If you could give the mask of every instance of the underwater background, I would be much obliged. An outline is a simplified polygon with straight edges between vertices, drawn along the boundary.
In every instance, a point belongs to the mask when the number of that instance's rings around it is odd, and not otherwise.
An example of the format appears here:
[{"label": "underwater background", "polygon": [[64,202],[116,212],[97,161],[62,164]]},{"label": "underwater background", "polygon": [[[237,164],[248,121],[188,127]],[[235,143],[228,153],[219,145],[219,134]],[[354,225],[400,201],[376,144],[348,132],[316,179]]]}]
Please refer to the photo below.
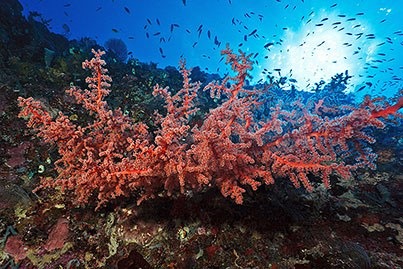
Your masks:
[{"label": "underwater background", "polygon": [[403,46],[402,2],[389,0],[349,1],[281,0],[251,1],[227,0],[201,1],[197,0],[145,1],[104,0],[100,1],[0,0],[0,268],[403,268],[402,162]]}]

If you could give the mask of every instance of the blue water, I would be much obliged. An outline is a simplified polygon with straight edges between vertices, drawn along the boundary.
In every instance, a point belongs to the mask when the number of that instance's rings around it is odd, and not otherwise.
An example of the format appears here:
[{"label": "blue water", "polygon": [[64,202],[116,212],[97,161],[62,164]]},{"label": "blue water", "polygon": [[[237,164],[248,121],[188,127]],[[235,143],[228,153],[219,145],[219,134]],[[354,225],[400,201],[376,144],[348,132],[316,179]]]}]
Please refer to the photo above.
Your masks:
[{"label": "blue water", "polygon": [[[49,20],[50,29],[71,39],[90,37],[102,45],[110,38],[121,38],[128,47],[130,56],[145,62],[155,62],[160,68],[169,65],[177,66],[180,57],[185,57],[189,67],[198,66],[209,72],[224,75],[228,70],[221,58],[220,51],[227,43],[234,49],[239,48],[253,55],[255,63],[252,82],[265,82],[267,75],[286,76],[295,80],[292,84],[302,90],[309,90],[319,80],[329,81],[332,76],[347,70],[352,77],[347,91],[357,91],[358,98],[365,94],[391,96],[402,88],[403,66],[401,59],[403,52],[403,24],[400,17],[403,12],[403,1],[385,0],[330,1],[306,0],[257,0],[253,1],[227,0],[208,1],[204,0],[149,0],[68,0],[59,1],[51,0],[21,0],[26,16],[31,11],[39,12],[44,20]],[[285,90],[292,85],[284,85]]]}]

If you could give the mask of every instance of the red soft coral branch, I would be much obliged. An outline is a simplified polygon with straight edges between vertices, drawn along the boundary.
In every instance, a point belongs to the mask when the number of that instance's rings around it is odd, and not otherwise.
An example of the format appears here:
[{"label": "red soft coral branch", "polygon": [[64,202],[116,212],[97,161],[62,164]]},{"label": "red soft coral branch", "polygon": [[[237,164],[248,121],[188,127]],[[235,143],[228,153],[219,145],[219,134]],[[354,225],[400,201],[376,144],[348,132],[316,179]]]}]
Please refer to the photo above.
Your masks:
[{"label": "red soft coral branch", "polygon": [[366,145],[376,141],[364,131],[369,127],[383,128],[385,124],[379,119],[397,113],[403,105],[403,98],[399,99],[398,104],[385,107],[367,98],[359,108],[343,108],[344,115],[330,119],[319,114],[325,108],[320,101],[310,110],[297,101],[292,111],[285,110],[280,102],[271,109],[271,113],[266,121],[255,122],[254,110],[262,103],[257,101],[260,93],[256,90],[245,90],[244,85],[252,64],[248,56],[241,52],[238,56],[227,47],[223,52],[236,75],[224,79],[221,83],[211,82],[203,90],[209,90],[212,97],[222,99],[222,104],[206,113],[202,123],[194,126],[189,122],[197,111],[196,101],[200,83],[191,82],[190,77],[191,70],[186,69],[184,60],[180,62],[180,69],[183,79],[183,87],[174,94],[156,84],[152,93],[165,99],[166,115],[157,114],[158,131],[150,133],[144,124],[134,122],[119,110],[110,110],[103,98],[108,95],[111,80],[101,58],[103,51],[93,51],[94,59],[83,62],[83,67],[92,71],[92,75],[86,79],[89,90],[83,90],[72,86],[67,92],[93,116],[87,125],[82,126],[72,122],[60,112],[54,120],[41,103],[30,98],[19,98],[19,104],[22,108],[20,116],[28,118],[28,126],[37,131],[39,136],[58,146],[60,158],[54,163],[59,174],[56,179],[43,179],[39,188],[61,187],[63,191],[73,194],[73,204],[87,204],[94,195],[99,206],[120,196],[136,196],[138,203],[159,195],[189,194],[194,191],[217,186],[225,197],[229,196],[237,203],[242,203],[246,188],[256,189],[263,184],[273,184],[275,178],[288,177],[297,188],[302,184],[310,192],[313,188],[309,175],[320,177],[326,187],[330,186],[330,174],[335,173],[344,178],[349,178],[353,170],[364,165],[374,167],[375,156]]}]

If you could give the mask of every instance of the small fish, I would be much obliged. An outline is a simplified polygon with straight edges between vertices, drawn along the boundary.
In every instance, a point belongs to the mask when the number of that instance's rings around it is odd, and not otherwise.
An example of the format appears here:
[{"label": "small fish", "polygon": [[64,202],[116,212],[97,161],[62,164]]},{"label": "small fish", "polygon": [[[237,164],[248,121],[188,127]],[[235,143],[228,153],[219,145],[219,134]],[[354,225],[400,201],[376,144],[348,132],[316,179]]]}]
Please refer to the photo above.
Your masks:
[{"label": "small fish", "polygon": [[356,91],[358,92],[364,89],[365,87],[366,89],[366,85],[365,85],[361,87]]},{"label": "small fish", "polygon": [[358,12],[360,13],[356,13],[356,16],[361,16],[365,14],[362,12]]},{"label": "small fish", "polygon": [[170,32],[172,33],[175,27],[179,27],[179,25],[177,24],[171,24],[170,28]]},{"label": "small fish", "polygon": [[157,36],[161,34],[161,32],[157,32],[153,34],[153,36]]},{"label": "small fish", "polygon": [[345,21],[353,21],[357,19],[355,18],[350,18]]},{"label": "small fish", "polygon": [[186,6],[186,0],[182,0],[183,5]]},{"label": "small fish", "polygon": [[156,20],[157,25],[161,26],[160,25],[160,22],[158,18]]},{"label": "small fish", "polygon": [[209,29],[207,32],[207,35],[210,40],[211,38],[211,33]]},{"label": "small fish", "polygon": [[69,3],[67,4],[65,4],[64,7],[70,7],[72,5]]},{"label": "small fish", "polygon": [[148,18],[146,19],[149,24],[152,25],[152,23],[150,19]]},{"label": "small fish", "polygon": [[323,26],[325,24],[320,23],[319,24],[315,24],[315,26]]},{"label": "small fish", "polygon": [[97,12],[101,10],[102,8],[103,7],[98,7],[95,11]]},{"label": "small fish", "polygon": [[330,8],[333,8],[337,6],[337,3],[336,3],[332,5],[331,4]]},{"label": "small fish", "polygon": [[257,31],[257,29],[254,29],[248,36],[254,35]]},{"label": "small fish", "polygon": [[194,42],[192,46],[194,48],[197,44],[199,42]]},{"label": "small fish", "polygon": [[321,22],[326,21],[329,19],[326,17],[322,19]]},{"label": "small fish", "polygon": [[112,32],[117,33],[119,32],[116,28],[112,28]]},{"label": "small fish", "polygon": [[342,23],[340,22],[336,22],[332,23],[332,25],[340,25]]},{"label": "small fish", "polygon": [[124,7],[124,9],[129,15],[131,13],[129,9],[130,8]]},{"label": "small fish", "polygon": [[338,17],[345,17],[347,16],[343,14],[339,14],[341,15],[338,15]]},{"label": "small fish", "polygon": [[65,32],[66,33],[70,33],[70,28],[67,24],[63,24],[62,27]]}]

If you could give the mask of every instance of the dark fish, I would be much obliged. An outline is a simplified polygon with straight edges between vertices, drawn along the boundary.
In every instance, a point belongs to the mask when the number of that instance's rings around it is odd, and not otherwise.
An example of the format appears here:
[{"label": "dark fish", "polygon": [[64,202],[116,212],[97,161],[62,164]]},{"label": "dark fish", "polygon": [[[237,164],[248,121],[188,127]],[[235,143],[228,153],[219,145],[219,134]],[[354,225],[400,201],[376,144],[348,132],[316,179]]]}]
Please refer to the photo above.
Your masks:
[{"label": "dark fish", "polygon": [[161,47],[159,48],[160,54],[163,54],[163,49]]},{"label": "dark fish", "polygon": [[264,48],[268,49],[267,48],[269,47],[275,44],[271,42],[270,42],[266,44],[265,43]]},{"label": "dark fish", "polygon": [[159,26],[160,24],[160,22],[158,18],[157,17],[156,22]]},{"label": "dark fish", "polygon": [[146,32],[146,37],[149,38],[149,34],[150,33]]},{"label": "dark fish", "polygon": [[211,38],[211,33],[209,29],[207,32],[207,35],[210,40]]},{"label": "dark fish", "polygon": [[254,35],[257,31],[257,29],[254,29],[248,36]]},{"label": "dark fish", "polygon": [[132,39],[131,40],[135,38],[133,36],[129,36],[128,39]]},{"label": "dark fish", "polygon": [[175,27],[179,27],[179,25],[177,24],[171,24],[170,28],[170,32],[172,33]]},{"label": "dark fish", "polygon": [[319,23],[320,24],[315,24],[315,26],[323,26],[323,24]]},{"label": "dark fish", "polygon": [[129,14],[131,13],[129,9],[130,8],[124,7],[125,11]]},{"label": "dark fish", "polygon": [[197,44],[199,42],[193,42],[195,43],[191,46],[194,48]]},{"label": "dark fish", "polygon": [[161,32],[157,32],[153,34],[153,36],[157,36],[161,34]]},{"label": "dark fish", "polygon": [[117,33],[119,32],[117,29],[113,28],[112,27],[112,32]]},{"label": "dark fish", "polygon": [[336,23],[332,23],[332,25],[338,25],[342,23],[340,22],[334,22]]},{"label": "dark fish", "polygon": [[182,2],[184,5],[185,7],[186,5],[186,0],[182,0]]},{"label": "dark fish", "polygon": [[95,11],[97,12],[101,10],[102,8],[103,7],[98,7]]},{"label": "dark fish", "polygon": [[337,6],[337,3],[336,3],[332,5],[331,4],[330,8],[333,8]]},{"label": "dark fish", "polygon": [[361,26],[361,24],[357,24],[359,25],[356,25],[352,28],[356,28]]},{"label": "dark fish", "polygon": [[192,32],[188,29],[186,29],[186,32],[190,34]]},{"label": "dark fish", "polygon": [[325,19],[324,17],[321,21],[321,22],[326,21],[328,20],[327,16]]},{"label": "dark fish", "polygon": [[149,24],[151,25],[152,24],[151,20],[147,18],[148,19],[146,19]]},{"label": "dark fish", "polygon": [[350,18],[345,21],[353,21],[357,19],[355,18]]},{"label": "dark fish", "polygon": [[260,14],[258,16],[260,21],[262,22],[262,20],[264,16]]},{"label": "dark fish", "polygon": [[355,14],[358,16],[361,16],[365,14],[362,12],[360,12]]},{"label": "dark fish", "polygon": [[65,32],[66,33],[70,33],[70,29],[68,25],[67,24],[63,24],[62,27]]},{"label": "dark fish", "polygon": [[238,46],[239,47],[243,46],[243,43],[239,43]]},{"label": "dark fish", "polygon": [[346,15],[341,14],[339,15],[337,16],[339,17],[346,17]]},{"label": "dark fish", "polygon": [[247,35],[244,35],[244,38],[243,38],[246,43],[247,40]]},{"label": "dark fish", "polygon": [[386,19],[384,19],[379,22],[382,23],[386,21]]},{"label": "dark fish", "polygon": [[325,42],[326,41],[322,41],[318,46],[317,44],[318,47],[324,44]]},{"label": "dark fish", "polygon": [[358,92],[364,89],[365,87],[366,89],[366,85],[365,85],[361,87],[356,91]]},{"label": "dark fish", "polygon": [[278,68],[277,68],[272,70],[279,72],[282,70]]},{"label": "dark fish", "polygon": [[71,6],[70,2],[69,4],[65,4],[64,7],[70,7]]}]

